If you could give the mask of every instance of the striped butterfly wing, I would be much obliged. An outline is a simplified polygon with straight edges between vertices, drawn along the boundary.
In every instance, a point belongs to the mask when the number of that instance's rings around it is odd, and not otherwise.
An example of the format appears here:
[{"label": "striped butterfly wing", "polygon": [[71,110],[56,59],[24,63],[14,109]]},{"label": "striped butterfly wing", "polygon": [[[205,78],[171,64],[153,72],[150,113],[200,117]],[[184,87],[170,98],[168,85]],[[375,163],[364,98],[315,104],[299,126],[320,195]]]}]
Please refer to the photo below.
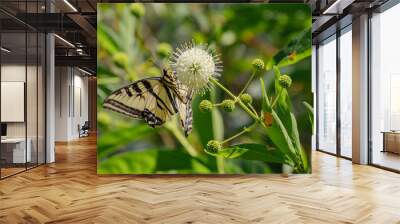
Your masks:
[{"label": "striped butterfly wing", "polygon": [[192,99],[193,95],[191,91],[188,91],[181,89],[181,98],[180,100],[177,96],[176,101],[180,102],[179,103],[178,108],[180,120],[180,123],[182,127],[186,137],[191,133],[192,129],[192,124],[193,120],[192,115]]},{"label": "striped butterfly wing", "polygon": [[171,95],[168,89],[163,83],[160,78],[150,78],[146,79],[143,79],[121,88],[113,92],[110,96],[105,99],[103,107],[133,118],[145,120],[150,126],[154,127],[162,124],[178,111]]}]

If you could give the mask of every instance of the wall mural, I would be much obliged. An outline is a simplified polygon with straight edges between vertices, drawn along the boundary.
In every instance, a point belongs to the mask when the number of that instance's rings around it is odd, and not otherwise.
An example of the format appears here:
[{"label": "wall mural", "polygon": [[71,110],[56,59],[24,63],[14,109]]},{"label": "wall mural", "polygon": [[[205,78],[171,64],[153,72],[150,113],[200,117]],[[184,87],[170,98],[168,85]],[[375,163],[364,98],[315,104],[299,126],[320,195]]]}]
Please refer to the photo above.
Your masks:
[{"label": "wall mural", "polygon": [[311,173],[310,153],[313,128],[313,102],[311,88],[311,11],[306,4],[221,4],[100,3],[98,7],[97,39],[98,43],[98,94],[97,98],[98,120],[98,165],[97,170],[99,174],[219,174],[276,173]]}]

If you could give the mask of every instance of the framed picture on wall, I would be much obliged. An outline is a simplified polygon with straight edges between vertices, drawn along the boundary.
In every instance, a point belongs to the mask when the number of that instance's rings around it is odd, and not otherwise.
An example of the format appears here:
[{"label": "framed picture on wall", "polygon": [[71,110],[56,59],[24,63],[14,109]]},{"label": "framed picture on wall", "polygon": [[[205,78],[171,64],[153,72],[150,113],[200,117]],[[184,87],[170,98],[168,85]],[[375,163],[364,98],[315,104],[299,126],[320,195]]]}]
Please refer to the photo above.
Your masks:
[{"label": "framed picture on wall", "polygon": [[100,3],[98,7],[97,39],[98,43],[98,98],[97,102],[98,116],[98,174],[197,174],[302,173],[311,173],[310,157],[313,114],[311,84],[311,10],[306,4],[225,4],[211,3],[207,4],[151,3]]}]

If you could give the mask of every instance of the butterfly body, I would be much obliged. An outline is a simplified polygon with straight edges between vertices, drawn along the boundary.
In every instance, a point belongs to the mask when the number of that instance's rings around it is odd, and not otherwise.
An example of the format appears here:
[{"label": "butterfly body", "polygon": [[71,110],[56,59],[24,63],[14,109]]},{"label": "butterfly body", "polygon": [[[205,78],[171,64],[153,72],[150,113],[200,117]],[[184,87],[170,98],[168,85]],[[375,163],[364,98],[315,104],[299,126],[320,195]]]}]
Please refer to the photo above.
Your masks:
[{"label": "butterfly body", "polygon": [[192,92],[179,85],[174,74],[163,69],[163,76],[151,78],[143,79],[121,88],[115,91],[104,100],[104,107],[130,117],[143,120],[148,123],[149,126],[154,127],[162,125],[172,116],[177,113],[180,115],[180,122],[184,130],[186,136],[192,131],[192,112],[191,108]]}]

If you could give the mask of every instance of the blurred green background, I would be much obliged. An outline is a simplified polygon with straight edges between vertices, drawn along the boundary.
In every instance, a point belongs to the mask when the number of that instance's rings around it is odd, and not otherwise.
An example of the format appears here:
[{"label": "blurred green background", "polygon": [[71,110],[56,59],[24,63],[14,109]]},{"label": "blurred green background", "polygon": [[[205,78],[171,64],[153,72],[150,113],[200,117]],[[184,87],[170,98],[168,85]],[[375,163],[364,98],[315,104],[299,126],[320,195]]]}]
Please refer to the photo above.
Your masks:
[{"label": "blurred green background", "polygon": [[[283,74],[289,74],[293,80],[293,84],[289,91],[293,105],[292,112],[296,115],[302,145],[309,156],[311,149],[311,137],[312,129],[302,102],[305,101],[312,105],[311,78],[311,12],[306,4],[208,4],[115,3],[111,4],[101,3],[98,7],[97,39],[98,43],[98,97],[97,101],[98,119],[98,173],[103,174],[179,173],[269,173],[281,172],[281,164],[235,159],[225,160],[223,171],[216,165],[216,158],[205,153],[203,149],[208,140],[219,139],[233,135],[251,122],[251,118],[239,108],[231,113],[215,110],[209,114],[198,112],[198,105],[201,98],[211,98],[217,102],[227,98],[223,93],[217,90],[203,96],[198,96],[193,100],[194,131],[186,140],[175,120],[163,126],[153,129],[147,126],[145,122],[128,118],[102,108],[103,100],[114,90],[140,79],[155,76],[161,76],[161,69],[168,65],[168,53],[179,45],[189,41],[197,43],[206,43],[220,55],[224,67],[219,81],[235,93],[239,93],[251,73],[251,63],[254,58],[262,58],[268,66],[262,76],[266,82],[268,92],[274,92],[272,65],[277,63]],[[235,143],[250,142],[272,144],[260,129],[235,139]],[[261,92],[259,82],[255,78],[248,91],[253,97],[257,111],[261,105]]]}]

